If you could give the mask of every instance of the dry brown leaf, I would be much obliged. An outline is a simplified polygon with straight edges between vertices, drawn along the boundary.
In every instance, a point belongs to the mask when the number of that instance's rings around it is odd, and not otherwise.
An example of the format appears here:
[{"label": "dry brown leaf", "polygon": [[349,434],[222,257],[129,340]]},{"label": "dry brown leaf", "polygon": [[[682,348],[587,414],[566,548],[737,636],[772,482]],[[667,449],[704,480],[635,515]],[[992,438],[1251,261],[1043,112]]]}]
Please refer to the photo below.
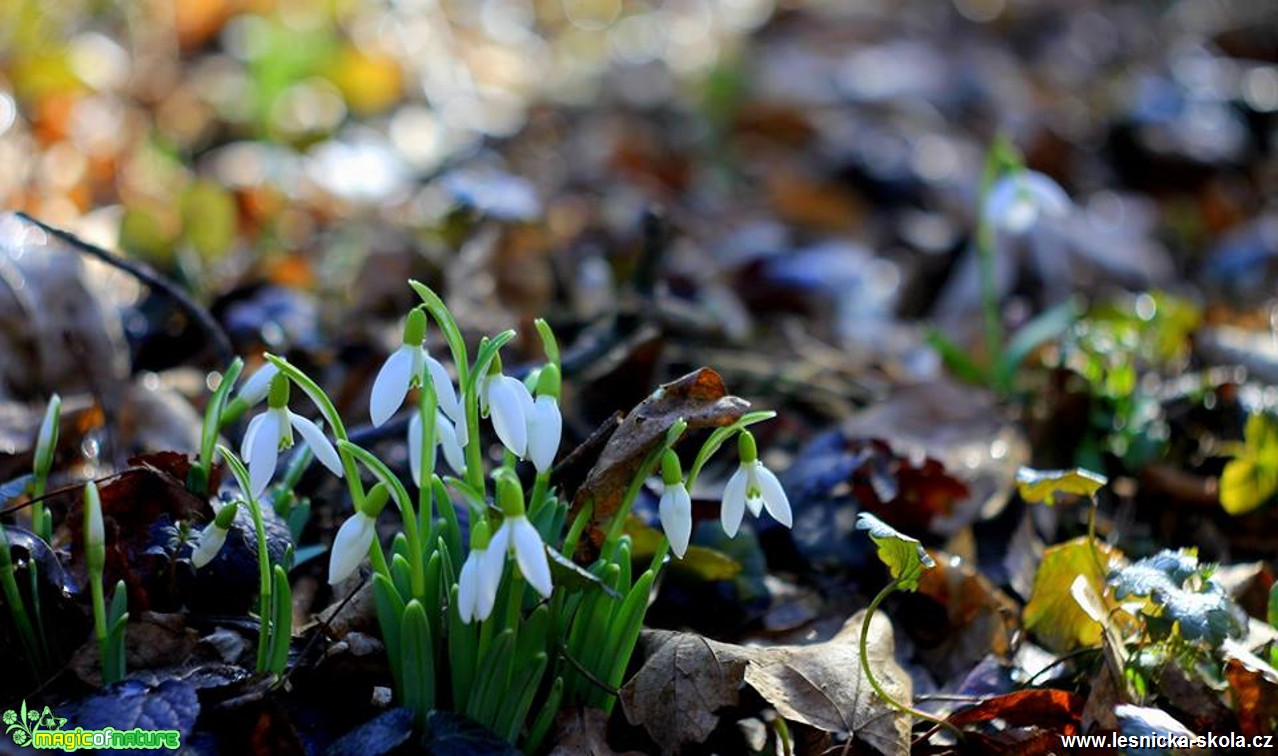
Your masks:
[{"label": "dry brown leaf", "polygon": [[[861,671],[858,646],[864,611],[849,619],[837,635],[827,642],[803,646],[747,647],[713,641],[694,634],[657,631],[645,633],[646,663],[622,690],[621,701],[629,722],[643,726],[665,753],[676,753],[685,744],[703,742],[719,724],[718,710],[737,704],[742,683],[750,686],[786,719],[829,732],[850,732],[888,756],[908,752],[911,720],[879,700]],[[890,620],[880,613],[873,618],[867,644],[868,658],[880,684],[896,699],[906,704],[913,699],[910,677],[894,660],[894,638]]]},{"label": "dry brown leaf", "polygon": [[749,406],[745,400],[729,395],[719,374],[709,368],[703,368],[660,387],[630,412],[610,438],[599,458],[574,496],[571,518],[584,506],[593,506],[589,524],[577,552],[578,560],[587,563],[594,561],[605,534],[605,527],[619,507],[624,491],[649,451],[662,441],[670,427],[682,418],[690,429],[726,426],[737,420]]},{"label": "dry brown leaf", "polygon": [[608,717],[601,709],[567,709],[560,712],[555,719],[554,749],[550,752],[550,756],[641,756],[640,752],[630,751],[619,753],[613,750],[607,741],[607,727]]}]

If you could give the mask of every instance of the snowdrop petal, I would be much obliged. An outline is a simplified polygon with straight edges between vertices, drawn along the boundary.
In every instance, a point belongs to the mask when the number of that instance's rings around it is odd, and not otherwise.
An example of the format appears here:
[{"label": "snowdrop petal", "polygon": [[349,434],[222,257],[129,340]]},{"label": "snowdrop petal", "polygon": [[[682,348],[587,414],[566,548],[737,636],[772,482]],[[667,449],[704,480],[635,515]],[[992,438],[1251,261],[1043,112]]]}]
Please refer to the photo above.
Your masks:
[{"label": "snowdrop petal", "polygon": [[549,396],[541,396],[536,399],[528,424],[528,455],[539,473],[550,469],[560,445],[562,433],[562,417],[555,399]]},{"label": "snowdrop petal", "polygon": [[441,413],[437,417],[437,426],[439,445],[443,450],[445,459],[453,472],[460,476],[464,475],[465,465],[463,446],[458,442],[456,429],[450,421]]},{"label": "snowdrop petal", "polygon": [[764,505],[775,520],[788,528],[792,526],[792,514],[788,498],[781,484],[775,474],[760,464],[756,470],[756,484],[759,488]]},{"label": "snowdrop petal", "polygon": [[487,617],[493,606],[504,570],[509,543],[510,531],[508,523],[504,523],[493,536],[486,551],[478,563],[479,573],[479,605],[476,612],[482,619]]},{"label": "snowdrop petal", "polygon": [[267,362],[243,383],[236,396],[250,407],[254,406],[266,398],[273,378],[279,372],[279,368],[273,363]]},{"label": "snowdrop petal", "polygon": [[749,480],[747,470],[743,465],[734,473],[725,486],[721,506],[721,522],[726,535],[730,538],[735,537],[745,513],[746,493]]},{"label": "snowdrop petal", "polygon": [[986,218],[998,228],[1007,232],[1017,234],[1025,232],[1035,224],[1041,213],[1057,217],[1066,215],[1072,205],[1066,192],[1053,180],[1040,172],[1023,170],[1008,174],[999,179],[991,189],[986,201],[985,212]]},{"label": "snowdrop petal", "polygon": [[494,429],[502,443],[518,457],[522,458],[526,455],[527,437],[527,421],[524,411],[524,406],[516,386],[523,387],[518,381],[504,376],[498,376],[490,381],[488,394],[490,415]]},{"label": "snowdrop petal", "polygon": [[436,395],[439,409],[455,422],[464,422],[460,403],[455,389],[446,368],[437,360],[426,354],[425,361]]},{"label": "snowdrop petal", "polygon": [[269,413],[253,417],[249,422],[244,435],[242,439],[239,453],[241,460],[248,460],[251,456],[250,452],[252,448],[255,437],[265,419]]},{"label": "snowdrop petal", "polygon": [[340,478],[344,474],[340,458],[334,447],[324,434],[322,430],[312,421],[295,413],[288,412],[290,424],[299,432],[318,460],[334,474]]},{"label": "snowdrop petal", "polygon": [[334,540],[331,555],[328,581],[330,585],[335,585],[353,574],[371,547],[375,533],[375,521],[363,513],[357,512],[343,523]]},{"label": "snowdrop petal", "polygon": [[470,623],[476,613],[479,595],[479,560],[476,555],[483,556],[480,552],[472,551],[463,564],[459,577],[458,588],[458,612],[463,623]]},{"label": "snowdrop petal", "polygon": [[512,518],[512,533],[511,538],[517,563],[526,580],[543,597],[549,598],[553,589],[550,569],[544,543],[539,533],[525,517]]},{"label": "snowdrop petal", "polygon": [[690,496],[682,482],[666,486],[659,503],[659,514],[663,529],[670,543],[671,549],[677,557],[682,558],[688,547],[692,530],[691,507]]},{"label": "snowdrop petal", "polygon": [[210,523],[201,533],[196,546],[191,556],[191,564],[196,569],[200,569],[209,563],[220,551],[226,539],[228,531],[217,527]]},{"label": "snowdrop petal", "polygon": [[269,411],[255,419],[256,430],[251,437],[246,433],[245,448],[241,451],[248,453],[243,455],[249,469],[251,494],[255,497],[259,496],[265,489],[274,475],[278,459],[279,449],[279,442],[281,431],[279,414],[273,411]]},{"label": "snowdrop petal", "polygon": [[415,484],[420,487],[421,483],[421,465],[422,447],[424,431],[420,417],[420,413],[414,413],[409,423],[408,436],[408,452],[411,475]]},{"label": "snowdrop petal", "polygon": [[403,345],[388,357],[376,376],[370,397],[370,417],[375,427],[385,423],[401,406],[406,396],[412,379],[416,353],[419,353],[419,348]]}]

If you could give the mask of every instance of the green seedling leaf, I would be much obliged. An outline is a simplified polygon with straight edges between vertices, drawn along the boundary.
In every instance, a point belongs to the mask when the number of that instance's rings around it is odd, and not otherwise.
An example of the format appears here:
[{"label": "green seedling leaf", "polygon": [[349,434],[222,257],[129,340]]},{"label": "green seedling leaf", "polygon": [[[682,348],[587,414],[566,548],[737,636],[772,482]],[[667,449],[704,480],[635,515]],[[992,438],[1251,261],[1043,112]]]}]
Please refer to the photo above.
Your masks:
[{"label": "green seedling leaf", "polygon": [[947,369],[956,377],[967,383],[978,385],[986,385],[989,378],[985,370],[974,361],[963,348],[945,336],[942,332],[935,328],[929,328],[926,335],[927,343],[938,353]]},{"label": "green seedling leaf", "polygon": [[1040,346],[1056,339],[1073,325],[1079,317],[1079,309],[1073,301],[1069,300],[1041,313],[1023,325],[1009,340],[994,371],[993,382],[1005,390],[1010,389],[1016,372],[1024,361]]},{"label": "green seedling leaf", "polygon": [[1249,416],[1244,431],[1244,443],[1235,456],[1225,467],[1220,479],[1220,500],[1224,510],[1233,515],[1240,515],[1257,509],[1278,493],[1278,419],[1268,414],[1260,413]]},{"label": "green seedling leaf", "polygon": [[1082,575],[1091,593],[1104,597],[1108,567],[1111,561],[1121,558],[1121,552],[1109,546],[1081,537],[1046,549],[1036,575],[1030,599],[1023,611],[1022,617],[1025,627],[1032,632],[1051,650],[1062,653],[1082,647],[1096,645],[1100,642],[1103,628],[1074,598],[1076,580]]},{"label": "green seedling leaf", "polygon": [[406,605],[403,615],[400,638],[401,644],[400,669],[404,705],[414,711],[416,720],[424,722],[427,714],[434,706],[435,688],[435,678],[433,666],[434,652],[429,623],[424,607],[415,599]]},{"label": "green seedling leaf", "polygon": [[1105,476],[1080,468],[1068,470],[1037,470],[1022,466],[1017,472],[1016,479],[1019,494],[1026,502],[1052,505],[1056,503],[1056,496],[1060,494],[1070,494],[1090,498],[1109,482]]},{"label": "green seedling leaf", "polygon": [[876,545],[879,558],[888,566],[891,574],[903,590],[914,591],[918,588],[919,580],[925,569],[933,567],[935,563],[918,540],[900,533],[870,513],[860,513],[855,527],[862,530],[866,530]]},{"label": "green seedling leaf", "polygon": [[1267,619],[1269,624],[1274,627],[1278,628],[1278,583],[1275,583],[1270,590],[1267,608]]}]

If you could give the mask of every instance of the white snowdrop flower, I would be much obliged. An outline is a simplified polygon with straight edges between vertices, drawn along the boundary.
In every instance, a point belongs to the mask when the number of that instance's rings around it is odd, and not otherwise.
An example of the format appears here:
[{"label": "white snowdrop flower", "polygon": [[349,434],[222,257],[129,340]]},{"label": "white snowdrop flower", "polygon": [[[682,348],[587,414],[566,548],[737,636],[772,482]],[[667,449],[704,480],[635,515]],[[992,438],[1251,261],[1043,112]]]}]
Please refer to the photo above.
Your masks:
[{"label": "white snowdrop flower", "polygon": [[792,515],[788,498],[777,477],[758,460],[757,449],[753,435],[748,431],[743,431],[739,437],[740,466],[725,485],[721,510],[721,520],[725,533],[730,537],[735,537],[747,507],[756,518],[761,514],[764,508],[781,524],[787,527],[792,526]]},{"label": "white snowdrop flower", "polygon": [[[465,471],[464,442],[457,437],[464,434],[464,425],[456,427],[442,412],[437,412],[435,426],[437,447],[442,447],[445,459],[452,470],[459,476],[463,476]],[[422,484],[421,477],[422,450],[425,432],[420,413],[415,413],[411,419],[408,431],[408,450],[411,473],[414,481],[420,488]]]},{"label": "white snowdrop flower", "polygon": [[1011,233],[1023,233],[1032,227],[1041,216],[1063,217],[1068,214],[1072,206],[1069,196],[1059,184],[1043,173],[1023,169],[1007,173],[995,182],[986,199],[984,211],[986,219],[999,229]]},{"label": "white snowdrop flower", "polygon": [[683,558],[689,545],[692,529],[692,509],[690,495],[686,487],[677,455],[672,450],[666,450],[662,460],[662,475],[665,488],[659,502],[658,512],[662,527],[670,543],[671,549],[677,557]]},{"label": "white snowdrop flower", "polygon": [[267,397],[273,379],[279,372],[279,368],[273,363],[268,361],[250,376],[241,386],[234,399],[242,401],[246,408],[255,406]]},{"label": "white snowdrop flower", "polygon": [[388,357],[375,378],[370,397],[370,416],[375,427],[383,424],[401,407],[410,388],[415,384],[420,385],[428,373],[437,398],[438,407],[455,422],[464,422],[459,401],[448,372],[440,362],[431,357],[423,345],[426,327],[426,314],[420,309],[413,309],[405,321],[403,344]]},{"label": "white snowdrop flower", "polygon": [[339,529],[331,548],[328,581],[330,585],[336,585],[353,574],[368,553],[376,534],[376,519],[390,497],[385,484],[379,483],[370,489],[363,502],[357,506],[355,513],[345,521]]},{"label": "white snowdrop flower", "polygon": [[218,509],[214,520],[202,530],[191,556],[191,563],[194,569],[202,568],[214,559],[223,547],[230,528],[236,516],[238,509],[238,502],[234,502]]},{"label": "white snowdrop flower", "polygon": [[484,379],[481,392],[481,408],[488,412],[495,431],[504,446],[521,459],[526,458],[528,442],[528,420],[534,411],[534,402],[531,394],[523,382],[500,373],[500,359],[493,360],[492,368]]},{"label": "white snowdrop flower", "polygon": [[527,439],[527,455],[533,463],[538,473],[548,472],[552,466],[562,438],[562,418],[558,403],[560,392],[560,382],[559,369],[552,363],[542,369],[537,382],[537,396],[527,417],[528,428]]},{"label": "white snowdrop flower", "polygon": [[549,564],[544,542],[535,527],[528,521],[524,509],[522,488],[513,473],[499,475],[497,483],[498,500],[505,518],[488,545],[487,564],[483,566],[481,576],[491,581],[495,575],[498,583],[503,569],[507,553],[513,553],[517,564],[527,583],[545,598],[551,595],[553,587]]},{"label": "white snowdrop flower", "polygon": [[250,421],[241,445],[241,458],[247,462],[250,475],[251,494],[256,497],[263,492],[273,476],[277,465],[279,450],[293,446],[292,430],[298,431],[322,464],[340,478],[344,474],[337,451],[321,430],[313,421],[288,410],[289,382],[285,376],[277,374],[272,380],[268,398],[268,410]]},{"label": "white snowdrop flower", "polygon": [[458,611],[463,622],[468,623],[474,620],[486,620],[493,610],[504,564],[504,554],[499,558],[490,557],[490,540],[488,526],[484,519],[474,523],[471,533],[471,549],[461,569],[458,586]]}]

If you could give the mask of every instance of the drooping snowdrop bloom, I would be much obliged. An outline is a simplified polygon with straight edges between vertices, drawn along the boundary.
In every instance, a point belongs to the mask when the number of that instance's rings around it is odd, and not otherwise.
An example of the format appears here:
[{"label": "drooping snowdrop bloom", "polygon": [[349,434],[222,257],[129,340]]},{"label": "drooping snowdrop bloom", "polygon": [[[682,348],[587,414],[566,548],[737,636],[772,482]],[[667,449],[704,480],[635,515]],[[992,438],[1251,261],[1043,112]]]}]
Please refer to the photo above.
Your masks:
[{"label": "drooping snowdrop bloom", "polygon": [[662,460],[662,473],[664,488],[659,504],[658,511],[663,530],[669,540],[671,549],[677,557],[682,559],[688,547],[692,530],[692,511],[690,495],[686,487],[677,454],[667,449]]},{"label": "drooping snowdrop bloom", "polygon": [[493,609],[504,563],[504,554],[502,559],[489,558],[491,541],[486,520],[480,519],[473,524],[471,531],[470,551],[461,569],[458,586],[458,611],[463,623],[469,623],[474,619],[485,620],[490,616]]},{"label": "drooping snowdrop bloom", "polygon": [[757,449],[753,435],[748,431],[742,431],[739,436],[740,466],[727,483],[724,490],[721,511],[721,520],[725,533],[730,537],[735,537],[747,507],[756,518],[761,514],[764,508],[781,524],[787,527],[792,526],[792,514],[787,495],[776,476],[764,466],[758,458]]},{"label": "drooping snowdrop bloom", "polygon": [[1068,214],[1072,206],[1068,194],[1052,179],[1043,173],[1022,169],[1006,173],[994,183],[986,199],[984,213],[987,220],[1000,230],[1017,234],[1025,232],[1035,224],[1040,216],[1062,217]]},{"label": "drooping snowdrop bloom", "polygon": [[336,585],[353,574],[368,553],[376,534],[376,519],[388,501],[389,493],[385,485],[379,482],[369,490],[363,501],[357,505],[354,514],[345,521],[339,529],[331,549],[328,581],[330,585]]},{"label": "drooping snowdrop bloom", "polygon": [[241,456],[248,464],[252,496],[260,496],[273,476],[277,465],[279,450],[293,446],[293,429],[297,430],[322,464],[339,477],[343,476],[341,461],[334,447],[314,422],[288,410],[289,382],[286,376],[278,374],[272,378],[268,398],[268,410],[250,420],[241,447]]},{"label": "drooping snowdrop bloom", "polygon": [[498,579],[491,582],[494,595],[508,553],[513,553],[517,564],[528,584],[544,597],[550,597],[553,587],[545,545],[540,534],[528,520],[524,509],[523,490],[516,476],[507,470],[500,470],[497,479],[497,498],[504,515],[504,520],[489,542],[485,565],[481,566],[481,574],[491,579],[494,574]]},{"label": "drooping snowdrop bloom", "polygon": [[403,343],[384,363],[375,379],[370,398],[370,416],[375,427],[384,424],[403,403],[410,388],[414,385],[422,385],[427,373],[435,391],[439,408],[455,422],[464,422],[459,400],[447,371],[439,361],[431,357],[423,345],[426,327],[426,314],[419,308],[411,310],[405,322]]},{"label": "drooping snowdrop bloom", "polygon": [[558,403],[561,382],[559,368],[553,364],[548,364],[540,372],[536,386],[536,397],[528,414],[527,455],[533,463],[538,473],[545,473],[550,470],[559,448],[562,435],[562,418]]},{"label": "drooping snowdrop bloom", "polygon": [[523,382],[501,373],[501,363],[499,356],[493,360],[488,374],[484,377],[480,392],[481,408],[489,414],[495,431],[504,446],[521,459],[526,458],[528,449],[528,418],[534,413],[534,402],[531,394]]},{"label": "drooping snowdrop bloom", "polygon": [[[437,446],[442,447],[445,459],[454,472],[460,476],[464,474],[465,468],[464,448],[468,436],[465,423],[456,426],[441,412],[436,411],[435,438]],[[420,412],[411,417],[408,432],[409,461],[413,480],[420,488],[422,484],[421,477],[422,454],[425,431]]]},{"label": "drooping snowdrop bloom", "polygon": [[200,569],[213,560],[223,547],[230,528],[235,519],[238,509],[238,502],[233,502],[219,509],[213,521],[202,530],[191,556],[191,563],[194,569]]}]

